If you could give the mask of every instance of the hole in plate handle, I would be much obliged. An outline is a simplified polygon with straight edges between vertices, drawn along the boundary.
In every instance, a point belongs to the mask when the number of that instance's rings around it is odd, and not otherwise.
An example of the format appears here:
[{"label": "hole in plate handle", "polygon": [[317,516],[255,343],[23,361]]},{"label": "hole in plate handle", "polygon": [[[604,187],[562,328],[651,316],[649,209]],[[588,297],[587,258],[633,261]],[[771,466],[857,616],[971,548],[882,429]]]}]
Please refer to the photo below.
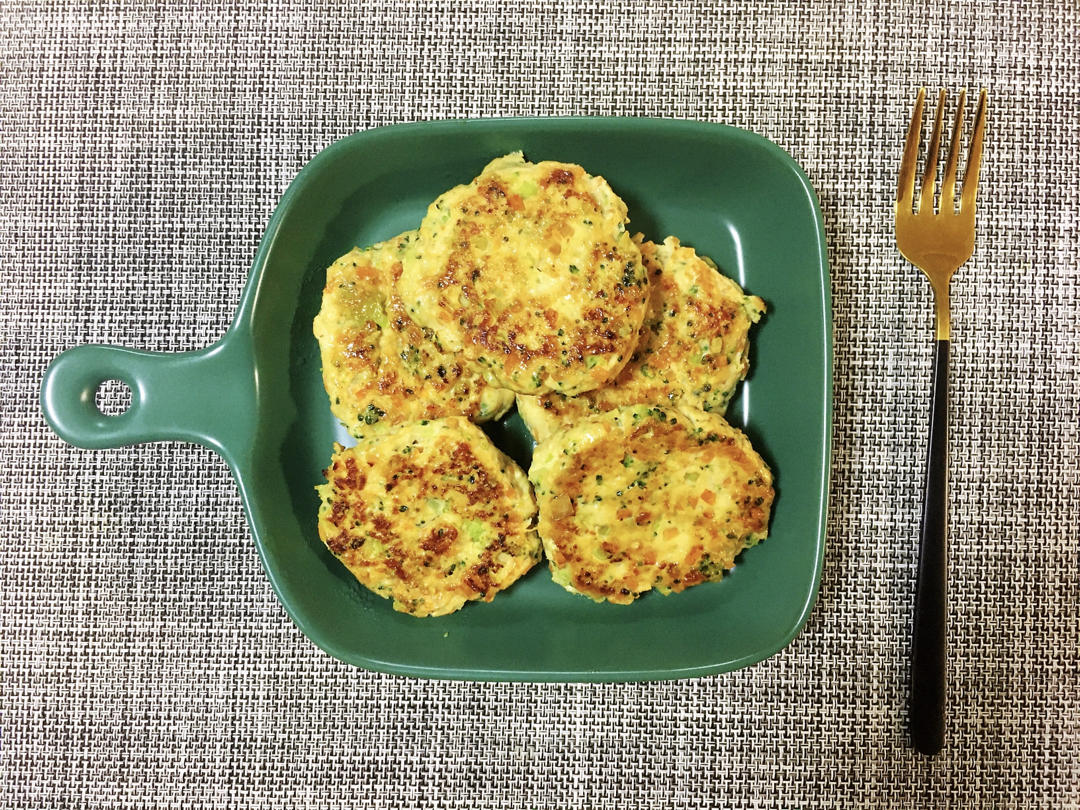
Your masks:
[{"label": "hole in plate handle", "polygon": [[133,395],[130,387],[124,381],[114,378],[103,380],[97,387],[94,399],[96,408],[105,416],[118,416],[124,413],[131,407]]}]

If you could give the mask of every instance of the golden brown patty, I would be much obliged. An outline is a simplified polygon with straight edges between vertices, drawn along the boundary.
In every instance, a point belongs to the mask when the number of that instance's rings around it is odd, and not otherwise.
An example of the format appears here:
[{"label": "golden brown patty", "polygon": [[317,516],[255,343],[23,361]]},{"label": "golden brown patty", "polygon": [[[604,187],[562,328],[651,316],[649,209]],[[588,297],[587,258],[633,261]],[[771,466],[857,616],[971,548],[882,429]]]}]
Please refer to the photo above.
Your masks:
[{"label": "golden brown patty", "polygon": [[326,473],[327,483],[317,488],[322,501],[319,516],[319,536],[331,552],[370,590],[394,600],[393,609],[418,616],[443,615],[459,610],[468,600],[489,601],[534,566],[541,557],[541,546],[533,527],[536,509],[527,478],[518,466],[494,447],[480,429],[461,417],[410,423],[361,441],[354,449],[337,447]]},{"label": "golden brown patty", "polygon": [[629,406],[589,418],[536,446],[530,471],[539,506],[539,530],[555,582],[595,600],[627,604],[652,587],[667,593],[721,578],[740,552],[766,537],[773,494],[771,472],[744,435],[718,415],[684,409]]},{"label": "golden brown patty", "polygon": [[643,403],[667,406],[675,403],[722,415],[736,387],[748,371],[749,330],[766,309],[761,298],[746,295],[736,282],[719,273],[712,262],[670,236],[660,245],[642,240],[636,235],[650,280],[649,303],[639,341],[629,361],[611,384],[570,398],[553,392],[539,396],[517,395],[519,413],[537,441],[542,441],[560,427],[574,424],[586,417],[626,405]]},{"label": "golden brown patty", "polygon": [[513,393],[489,386],[482,377],[464,368],[459,358],[443,352],[408,315],[400,299],[392,291],[392,278],[401,271],[400,254],[416,236],[415,230],[365,249],[353,249],[328,268],[321,309],[312,326],[320,345],[324,382],[334,414],[354,436],[361,437],[383,426],[414,420],[461,414],[479,422],[501,417],[513,403]]},{"label": "golden brown patty", "polygon": [[647,301],[647,281],[638,248],[626,231],[627,208],[602,178],[588,175],[580,166],[555,162],[527,163],[518,152],[491,162],[473,182],[447,191],[430,206],[420,228],[420,238],[406,251],[397,290],[417,322],[433,330],[442,348],[460,354],[493,384],[524,393],[558,392],[572,394],[596,388],[612,379],[626,363],[637,340]]}]

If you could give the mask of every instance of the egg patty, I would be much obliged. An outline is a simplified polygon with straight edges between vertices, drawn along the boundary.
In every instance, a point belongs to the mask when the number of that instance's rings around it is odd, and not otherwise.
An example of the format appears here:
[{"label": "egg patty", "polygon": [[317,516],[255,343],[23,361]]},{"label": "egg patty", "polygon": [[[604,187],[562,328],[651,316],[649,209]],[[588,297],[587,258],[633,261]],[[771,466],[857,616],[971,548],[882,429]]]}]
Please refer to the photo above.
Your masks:
[{"label": "egg patty", "polygon": [[461,416],[410,423],[362,441],[348,450],[337,445],[326,474],[327,483],[317,487],[321,500],[318,521],[319,535],[329,550],[365,586],[383,597],[393,598],[393,609],[417,616],[437,616],[454,612],[471,600],[489,601],[533,567],[541,557],[541,545],[535,530],[536,505],[524,472],[508,457],[501,453],[480,429]]},{"label": "egg patty", "polygon": [[383,426],[414,420],[463,414],[477,422],[500,418],[513,405],[513,392],[488,386],[484,378],[465,368],[460,359],[441,350],[424,330],[410,318],[402,302],[393,291],[393,278],[401,272],[401,254],[416,237],[415,230],[364,249],[354,249],[328,267],[321,308],[312,325],[320,346],[324,382],[333,413],[353,436],[362,437]]},{"label": "egg patty", "polygon": [[555,583],[596,600],[627,604],[652,587],[666,594],[724,576],[740,552],[766,537],[773,495],[771,472],[744,435],[718,415],[689,409],[639,406],[621,408],[589,418],[537,445],[530,470],[539,506],[539,530]]},{"label": "egg patty", "polygon": [[542,396],[517,395],[518,410],[535,439],[540,442],[562,426],[571,425],[588,416],[631,404],[681,405],[722,414],[748,367],[749,330],[765,312],[765,304],[759,297],[746,295],[736,282],[720,273],[712,262],[670,236],[661,244],[643,240],[640,234],[636,236],[650,281],[649,301],[639,342],[619,375],[608,385],[570,398],[553,392]]},{"label": "egg patty", "polygon": [[493,384],[524,393],[560,392],[569,396],[601,386],[615,377],[629,358],[645,313],[648,285],[639,249],[626,231],[627,207],[602,177],[589,176],[580,166],[557,162],[528,163],[518,151],[489,163],[473,182],[446,191],[429,208],[420,228],[420,236],[406,251],[397,290],[415,321],[432,330],[443,349],[459,353]]}]

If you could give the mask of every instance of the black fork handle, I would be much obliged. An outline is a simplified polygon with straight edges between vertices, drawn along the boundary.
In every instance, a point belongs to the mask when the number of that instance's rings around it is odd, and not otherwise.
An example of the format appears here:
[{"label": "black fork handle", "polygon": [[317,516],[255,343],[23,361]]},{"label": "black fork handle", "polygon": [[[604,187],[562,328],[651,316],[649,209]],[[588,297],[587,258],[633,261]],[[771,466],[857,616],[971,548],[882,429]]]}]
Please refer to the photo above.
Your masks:
[{"label": "black fork handle", "polygon": [[944,745],[946,671],[947,561],[946,548],[947,526],[948,388],[949,340],[937,340],[933,370],[931,413],[917,575],[911,655],[911,689],[909,713],[910,732],[913,745],[921,753],[932,756],[938,753]]}]

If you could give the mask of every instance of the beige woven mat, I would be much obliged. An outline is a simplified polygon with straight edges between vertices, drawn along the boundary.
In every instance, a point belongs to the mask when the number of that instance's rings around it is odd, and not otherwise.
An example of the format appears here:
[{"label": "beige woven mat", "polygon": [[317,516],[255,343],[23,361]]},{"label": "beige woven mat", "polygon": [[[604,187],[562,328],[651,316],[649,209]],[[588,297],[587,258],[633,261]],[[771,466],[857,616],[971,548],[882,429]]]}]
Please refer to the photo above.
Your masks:
[{"label": "beige woven mat", "polygon": [[[375,807],[379,808],[1080,807],[1080,612],[1078,608],[1080,196],[1080,17],[1073,2],[593,2],[443,3],[7,2],[0,6],[0,266],[3,270],[1,644],[3,672],[0,807]],[[42,371],[52,355],[76,343],[107,342],[170,352],[206,346],[226,328],[263,228],[287,182],[321,147],[360,128],[437,117],[572,114],[679,116],[746,126],[778,142],[804,166],[821,196],[831,252],[835,323],[835,461],[828,552],[820,600],[804,633],[782,654],[742,672],[686,682],[643,685],[515,685],[426,682],[366,673],[327,658],[288,621],[262,572],[225,465],[208,451],[175,443],[93,453],[66,446],[45,428],[36,399]],[[990,89],[991,109],[976,253],[954,284],[951,702],[946,753],[928,762],[905,744],[906,662],[931,355],[929,288],[892,248],[891,204],[902,134],[917,85]]]}]

